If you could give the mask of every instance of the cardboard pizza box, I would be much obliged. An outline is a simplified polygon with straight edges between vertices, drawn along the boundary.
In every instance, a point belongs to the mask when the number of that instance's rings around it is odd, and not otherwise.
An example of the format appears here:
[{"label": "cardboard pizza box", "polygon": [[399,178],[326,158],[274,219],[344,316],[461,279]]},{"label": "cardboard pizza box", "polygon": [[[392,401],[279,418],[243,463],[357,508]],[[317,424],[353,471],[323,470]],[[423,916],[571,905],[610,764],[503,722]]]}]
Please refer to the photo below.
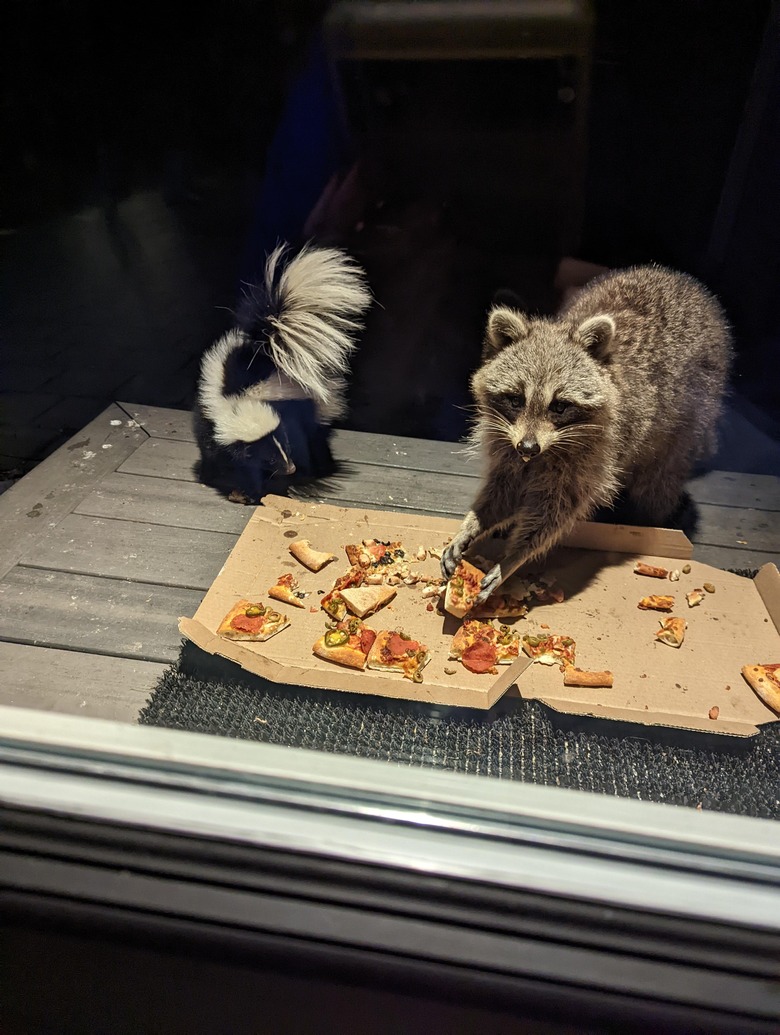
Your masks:
[{"label": "cardboard pizza box", "polygon": [[[365,621],[373,630],[400,628],[427,645],[432,653],[421,684],[394,674],[346,669],[313,656],[311,646],[325,630],[326,615],[318,601],[349,568],[344,546],[364,540],[401,541],[412,558],[421,545],[428,553],[424,561],[410,560],[411,570],[439,575],[439,561],[429,550],[441,550],[460,524],[444,518],[325,505],[268,495],[256,510],[194,616],[180,618],[179,631],[202,650],[231,660],[245,670],[275,682],[449,706],[488,710],[514,685],[523,698],[536,699],[561,712],[740,736],[753,736],[761,725],[778,718],[752,691],[739,672],[744,664],[780,661],[780,575],[775,565],[765,564],[754,581],[695,561],[691,542],[678,530],[584,523],[550,557],[542,571],[553,576],[566,594],[563,603],[531,604],[526,617],[506,623],[523,634],[569,634],[576,642],[576,665],[582,669],[612,671],[615,683],[610,689],[565,688],[561,671],[532,662],[524,654],[510,666],[499,666],[499,676],[474,674],[448,658],[448,647],[460,622],[428,608],[420,585],[399,587],[395,600]],[[215,635],[217,626],[241,597],[271,603],[290,618],[290,627],[264,643],[229,641]],[[673,614],[688,621],[685,641],[679,650],[654,640],[664,614],[637,609],[639,598],[653,594],[675,596]],[[316,573],[309,572],[288,553],[291,541],[306,537],[316,550],[333,552],[339,558]],[[301,609],[272,602],[266,592],[285,572],[292,572],[306,596]],[[671,569],[692,568],[676,582],[640,576],[633,572],[636,559]],[[689,608],[684,594],[708,582],[716,588],[697,607]]]}]

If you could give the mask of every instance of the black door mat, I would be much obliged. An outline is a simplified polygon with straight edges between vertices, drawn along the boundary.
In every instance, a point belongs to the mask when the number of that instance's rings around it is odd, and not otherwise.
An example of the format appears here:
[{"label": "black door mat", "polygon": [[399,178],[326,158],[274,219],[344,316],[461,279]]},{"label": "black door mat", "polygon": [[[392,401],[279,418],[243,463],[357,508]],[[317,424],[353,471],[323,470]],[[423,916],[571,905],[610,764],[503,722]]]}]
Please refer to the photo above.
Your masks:
[{"label": "black door mat", "polygon": [[507,695],[487,713],[275,684],[246,673],[233,663],[211,656],[186,641],[178,663],[164,673],[139,717],[139,723],[389,761],[400,765],[435,768],[759,817],[780,819],[780,723],[771,724],[752,739],[656,728],[560,714],[540,704]]}]

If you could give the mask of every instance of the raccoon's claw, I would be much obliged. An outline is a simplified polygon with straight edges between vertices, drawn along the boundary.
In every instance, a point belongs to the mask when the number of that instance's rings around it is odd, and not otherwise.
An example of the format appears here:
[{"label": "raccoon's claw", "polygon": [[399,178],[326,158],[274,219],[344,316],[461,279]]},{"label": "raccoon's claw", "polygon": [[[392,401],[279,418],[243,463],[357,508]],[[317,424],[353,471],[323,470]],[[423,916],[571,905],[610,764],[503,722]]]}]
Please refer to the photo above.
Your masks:
[{"label": "raccoon's claw", "polygon": [[487,572],[482,581],[480,591],[477,597],[476,604],[483,604],[487,599],[501,584],[504,581],[500,565],[497,564]]},{"label": "raccoon's claw", "polygon": [[456,541],[452,541],[445,549],[442,554],[441,561],[441,569],[443,577],[447,579],[451,578],[455,570],[463,555],[463,550],[458,545]]}]

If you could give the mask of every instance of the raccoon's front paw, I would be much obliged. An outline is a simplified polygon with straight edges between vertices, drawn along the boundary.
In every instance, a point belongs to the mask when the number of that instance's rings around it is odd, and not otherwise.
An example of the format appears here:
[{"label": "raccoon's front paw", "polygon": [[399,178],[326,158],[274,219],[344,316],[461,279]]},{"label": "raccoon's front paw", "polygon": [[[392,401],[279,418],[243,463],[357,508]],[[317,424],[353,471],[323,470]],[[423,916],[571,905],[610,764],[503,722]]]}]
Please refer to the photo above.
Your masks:
[{"label": "raccoon's front paw", "polygon": [[465,544],[459,542],[457,535],[448,546],[444,549],[441,559],[441,568],[442,574],[445,579],[450,579],[461,560],[465,551]]},{"label": "raccoon's front paw", "polygon": [[500,564],[497,564],[486,573],[481,583],[480,591],[477,597],[477,604],[483,604],[487,599],[504,581]]}]

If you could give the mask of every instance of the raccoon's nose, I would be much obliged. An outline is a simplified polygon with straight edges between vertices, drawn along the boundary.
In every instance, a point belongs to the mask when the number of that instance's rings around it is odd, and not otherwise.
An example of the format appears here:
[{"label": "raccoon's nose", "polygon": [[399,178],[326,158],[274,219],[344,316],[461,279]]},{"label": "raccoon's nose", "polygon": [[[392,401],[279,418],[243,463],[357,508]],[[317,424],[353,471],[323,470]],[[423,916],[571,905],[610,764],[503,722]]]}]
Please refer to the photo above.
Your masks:
[{"label": "raccoon's nose", "polygon": [[540,446],[535,440],[525,439],[518,444],[517,449],[522,459],[525,461],[529,460],[540,453]]}]

